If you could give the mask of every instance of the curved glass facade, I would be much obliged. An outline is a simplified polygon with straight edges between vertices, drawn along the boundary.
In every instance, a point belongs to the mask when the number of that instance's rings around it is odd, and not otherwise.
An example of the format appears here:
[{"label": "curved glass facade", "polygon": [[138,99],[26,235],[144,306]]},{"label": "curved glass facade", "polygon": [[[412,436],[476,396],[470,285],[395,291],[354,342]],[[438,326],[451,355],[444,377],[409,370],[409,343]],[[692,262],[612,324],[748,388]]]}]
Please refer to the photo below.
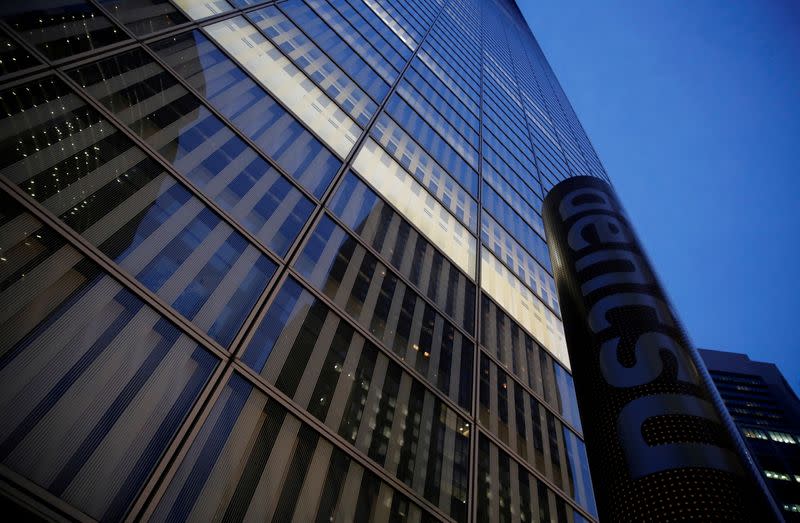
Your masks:
[{"label": "curved glass facade", "polygon": [[0,17],[0,411],[0,495],[41,516],[99,520],[448,521],[594,521],[596,513],[541,211],[543,196],[555,182],[574,175],[607,176],[520,13],[512,0],[54,0],[44,4],[8,6]]}]

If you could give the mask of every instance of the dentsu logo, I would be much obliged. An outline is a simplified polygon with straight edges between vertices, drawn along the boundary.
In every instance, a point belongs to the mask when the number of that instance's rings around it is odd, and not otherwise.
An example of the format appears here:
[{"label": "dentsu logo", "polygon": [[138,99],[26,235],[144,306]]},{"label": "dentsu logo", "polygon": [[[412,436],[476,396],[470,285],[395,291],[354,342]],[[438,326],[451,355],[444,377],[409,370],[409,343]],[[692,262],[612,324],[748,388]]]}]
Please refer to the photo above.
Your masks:
[{"label": "dentsu logo", "polygon": [[[555,186],[544,201],[544,217],[559,296],[569,352],[601,517],[620,518],[621,512],[604,512],[602,508],[635,501],[624,497],[672,496],[675,504],[713,498],[713,504],[743,507],[748,513],[765,515],[765,499],[745,484],[762,488],[752,477],[731,428],[715,404],[715,397],[696,352],[692,349],[610,185],[595,177],[573,177]],[[726,487],[720,490],[720,484],[704,486],[699,478],[723,478]],[[663,492],[650,492],[641,485],[659,485]],[[603,481],[597,482],[598,469]],[[658,481],[650,480],[659,473]]]}]

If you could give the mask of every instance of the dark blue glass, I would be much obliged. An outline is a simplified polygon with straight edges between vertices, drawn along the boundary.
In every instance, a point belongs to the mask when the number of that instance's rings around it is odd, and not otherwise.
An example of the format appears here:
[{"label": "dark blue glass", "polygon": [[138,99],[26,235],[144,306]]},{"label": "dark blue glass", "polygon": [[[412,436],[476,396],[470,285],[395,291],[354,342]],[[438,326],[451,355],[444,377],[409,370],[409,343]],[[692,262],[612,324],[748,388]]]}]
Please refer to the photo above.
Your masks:
[{"label": "dark blue glass", "polygon": [[126,137],[55,78],[46,78],[0,94],[10,115],[26,114],[28,121],[10,118],[0,122],[7,125],[8,138],[0,141],[0,174],[19,186],[162,299],[206,331],[224,347],[230,343],[274,273],[277,266],[171,176]]},{"label": "dark blue glass", "polygon": [[547,244],[516,212],[508,203],[497,194],[491,186],[484,182],[482,196],[483,207],[507,229],[516,240],[544,267],[552,273],[552,269]]},{"label": "dark blue glass", "polygon": [[[187,177],[266,245],[281,256],[286,252],[313,208],[313,204],[222,122],[144,52],[136,50],[72,72],[104,105],[113,111]],[[251,191],[238,195],[231,189],[237,180],[240,190],[244,183],[250,183]]]},{"label": "dark blue glass", "polygon": [[199,93],[205,96],[212,106],[225,116],[275,162],[318,198],[323,194],[341,164],[338,158],[330,151],[213,43],[198,31],[163,40],[153,46],[162,58]]},{"label": "dark blue glass", "polygon": [[[377,50],[357,32],[324,0],[313,1],[314,10],[299,0],[280,4],[281,10],[299,27],[352,78],[377,102],[381,102],[388,92],[389,86],[397,77],[397,70],[389,65]],[[333,30],[326,20],[338,29]]]},{"label": "dark blue glass", "polygon": [[[0,318],[0,382],[2,386],[0,444],[1,465],[98,520],[121,521],[187,417],[220,361],[218,357],[207,351],[76,250],[54,231],[43,225],[4,192],[0,191],[0,247],[4,256],[0,276],[0,303],[5,304]],[[101,494],[85,485],[102,485]]]},{"label": "dark blue glass", "polygon": [[386,111],[392,118],[396,122],[434,157],[449,173],[460,181],[464,180],[466,188],[470,186],[468,180],[478,177],[476,172],[465,159],[458,154],[436,131],[411,108],[405,100],[395,94],[391,97],[386,106]]}]

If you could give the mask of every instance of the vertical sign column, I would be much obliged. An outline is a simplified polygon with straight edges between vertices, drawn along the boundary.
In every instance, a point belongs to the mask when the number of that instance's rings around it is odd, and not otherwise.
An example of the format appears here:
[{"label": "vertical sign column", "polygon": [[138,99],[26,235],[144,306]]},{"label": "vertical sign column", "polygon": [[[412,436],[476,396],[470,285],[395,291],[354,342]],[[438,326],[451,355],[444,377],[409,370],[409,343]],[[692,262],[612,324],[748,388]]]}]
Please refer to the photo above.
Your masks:
[{"label": "vertical sign column", "polygon": [[683,521],[687,520],[766,521],[781,518],[745,455],[741,440],[722,407],[700,359],[684,333],[610,185],[594,177],[574,177],[555,185],[544,201],[544,217],[589,458],[601,521]]}]

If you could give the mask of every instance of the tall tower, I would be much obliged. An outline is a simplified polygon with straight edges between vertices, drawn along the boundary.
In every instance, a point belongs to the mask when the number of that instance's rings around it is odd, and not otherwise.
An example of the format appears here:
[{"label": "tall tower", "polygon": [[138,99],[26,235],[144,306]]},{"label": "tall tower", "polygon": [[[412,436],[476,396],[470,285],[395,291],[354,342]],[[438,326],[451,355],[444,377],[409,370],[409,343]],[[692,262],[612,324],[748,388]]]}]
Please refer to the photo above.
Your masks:
[{"label": "tall tower", "polygon": [[4,506],[53,518],[117,520],[430,521],[595,521],[597,514],[543,220],[542,201],[554,184],[574,176],[608,177],[515,3],[508,0],[40,0],[2,3],[0,21],[0,489]]},{"label": "tall tower", "polygon": [[712,378],[734,421],[744,437],[745,442],[778,506],[782,510],[787,521],[800,521],[800,401],[775,364],[750,360],[748,355],[714,350],[699,350]]}]

